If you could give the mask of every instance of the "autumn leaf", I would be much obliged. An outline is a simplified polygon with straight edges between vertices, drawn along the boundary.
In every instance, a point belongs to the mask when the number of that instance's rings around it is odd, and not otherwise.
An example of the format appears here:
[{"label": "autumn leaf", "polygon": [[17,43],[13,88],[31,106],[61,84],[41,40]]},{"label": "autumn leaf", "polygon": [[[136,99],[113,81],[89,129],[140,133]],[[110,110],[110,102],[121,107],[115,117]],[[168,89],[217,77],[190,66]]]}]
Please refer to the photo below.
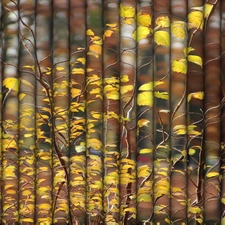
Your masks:
[{"label": "autumn leaf", "polygon": [[213,8],[213,5],[208,3],[205,3],[204,8],[204,18],[208,18]]},{"label": "autumn leaf", "polygon": [[152,92],[146,91],[139,93],[137,97],[137,104],[140,106],[147,106],[152,107],[153,105],[153,96]]},{"label": "autumn leaf", "polygon": [[151,29],[147,27],[142,26],[138,26],[138,28],[134,31],[132,35],[133,39],[138,41],[138,42],[142,39],[146,38],[151,32]]},{"label": "autumn leaf", "polygon": [[111,35],[115,32],[111,30],[106,30],[104,33],[104,37],[111,37]]},{"label": "autumn leaf", "polygon": [[126,93],[134,90],[134,86],[132,85],[125,85],[120,87],[120,92],[121,94],[125,94]]},{"label": "autumn leaf", "polygon": [[181,21],[176,21],[172,23],[171,26],[171,32],[175,37],[183,39],[186,39],[187,34],[186,31],[186,26],[185,22]]},{"label": "autumn leaf", "polygon": [[86,33],[88,36],[94,36],[94,32],[90,29],[88,29]]},{"label": "autumn leaf", "polygon": [[135,8],[133,7],[127,6],[123,6],[121,3],[120,6],[120,16],[123,17],[127,18],[131,18],[135,17]]},{"label": "autumn leaf", "polygon": [[197,29],[201,29],[202,31],[203,27],[203,12],[201,11],[193,11],[189,13],[188,16],[188,29],[196,28]]},{"label": "autumn leaf", "polygon": [[137,90],[148,91],[152,91],[154,87],[156,87],[164,83],[163,81],[155,81],[153,82],[149,82],[140,86],[141,87]]},{"label": "autumn leaf", "polygon": [[164,16],[166,17],[163,16],[162,17],[158,17],[155,22],[159,27],[165,28],[170,26],[170,20],[168,16]]},{"label": "autumn leaf", "polygon": [[181,59],[179,60],[172,60],[172,71],[185,74],[187,73],[187,60],[185,59]]},{"label": "autumn leaf", "polygon": [[198,92],[191,93],[189,94],[187,100],[188,98],[188,102],[190,102],[191,98],[195,98],[198,99],[203,100],[204,96],[204,92],[202,91]]},{"label": "autumn leaf", "polygon": [[154,94],[155,97],[158,98],[168,100],[169,98],[168,92],[163,92],[155,91]]},{"label": "autumn leaf", "polygon": [[11,77],[9,78],[5,78],[3,81],[3,86],[4,86],[9,89],[15,90],[17,93],[19,90],[19,80],[20,79]]},{"label": "autumn leaf", "polygon": [[200,56],[194,55],[188,55],[187,57],[188,61],[196,64],[202,67],[202,58]]},{"label": "autumn leaf", "polygon": [[215,171],[216,172],[208,172],[206,175],[207,178],[210,178],[219,176],[219,172]]},{"label": "autumn leaf", "polygon": [[139,12],[137,16],[137,23],[139,26],[143,26],[147,27],[151,25],[152,20],[150,15],[149,14],[141,13]]},{"label": "autumn leaf", "polygon": [[158,46],[159,45],[160,45],[168,47],[170,46],[170,36],[168,32],[164,31],[156,31],[154,34],[154,40]]}]

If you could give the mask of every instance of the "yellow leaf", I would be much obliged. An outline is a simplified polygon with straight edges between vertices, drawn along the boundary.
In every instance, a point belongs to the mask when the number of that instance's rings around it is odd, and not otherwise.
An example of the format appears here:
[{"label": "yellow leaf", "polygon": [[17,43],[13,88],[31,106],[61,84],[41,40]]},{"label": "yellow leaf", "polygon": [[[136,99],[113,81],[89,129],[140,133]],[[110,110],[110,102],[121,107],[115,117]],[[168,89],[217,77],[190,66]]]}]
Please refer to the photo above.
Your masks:
[{"label": "yellow leaf", "polygon": [[199,92],[190,93],[188,96],[188,102],[190,102],[191,98],[197,98],[198,99],[203,100],[204,96],[204,92],[201,91]]},{"label": "yellow leaf", "polygon": [[138,28],[134,31],[132,35],[133,39],[138,41],[138,42],[142,39],[146,38],[151,32],[151,29],[147,27],[142,26],[138,26]]},{"label": "yellow leaf", "polygon": [[185,47],[183,51],[185,56],[187,56],[190,52],[196,50],[194,48],[190,47],[186,48]]},{"label": "yellow leaf", "polygon": [[185,22],[181,21],[176,21],[172,23],[171,27],[171,31],[174,36],[178,38],[185,39],[186,37],[186,26]]},{"label": "yellow leaf", "polygon": [[102,148],[102,144],[101,141],[97,140],[99,139],[92,138],[90,139],[88,139],[87,142],[87,148],[91,147],[95,150],[98,150]]},{"label": "yellow leaf", "polygon": [[111,37],[111,35],[115,32],[111,30],[106,30],[104,33],[104,37]]},{"label": "yellow leaf", "polygon": [[197,207],[191,207],[191,206],[188,208],[189,212],[196,214],[201,212],[202,211],[201,208],[196,206]]},{"label": "yellow leaf", "polygon": [[43,203],[37,206],[39,207],[37,208],[47,210],[51,209],[51,205],[47,203]]},{"label": "yellow leaf", "polygon": [[111,24],[107,23],[106,26],[113,28],[117,27],[119,25],[117,23],[113,23]]},{"label": "yellow leaf", "polygon": [[19,80],[24,84],[33,88],[35,87],[31,84],[31,83],[26,80],[22,79]]},{"label": "yellow leaf", "polygon": [[184,125],[178,125],[174,126],[173,130],[176,135],[182,135],[186,134],[186,126]]},{"label": "yellow leaf", "polygon": [[164,83],[163,81],[154,81],[156,82],[151,82],[144,84],[141,86],[140,87],[138,90],[145,91],[152,91],[153,90],[153,86],[156,87]]},{"label": "yellow leaf", "polygon": [[221,202],[225,205],[225,198],[221,198]]},{"label": "yellow leaf", "polygon": [[26,65],[22,67],[24,68],[28,68],[33,70],[34,72],[35,70],[35,66],[32,66]]},{"label": "yellow leaf", "polygon": [[213,8],[213,5],[208,3],[205,3],[204,8],[204,18],[208,18]]},{"label": "yellow leaf", "polygon": [[193,11],[189,13],[188,16],[188,29],[196,28],[197,29],[201,29],[202,31],[203,27],[203,21],[204,23],[203,16],[203,12],[201,11]]},{"label": "yellow leaf", "polygon": [[186,59],[181,59],[179,60],[172,60],[172,71],[185,74],[187,73],[187,63]]},{"label": "yellow leaf", "polygon": [[86,62],[86,58],[78,58],[77,61],[82,63],[84,66]]},{"label": "yellow leaf", "polygon": [[170,25],[170,20],[168,16],[164,16],[166,17],[163,16],[162,17],[158,17],[155,22],[156,22],[157,25],[163,28],[171,26]]},{"label": "yellow leaf", "polygon": [[219,172],[210,172],[206,174],[206,177],[209,178],[219,176]]},{"label": "yellow leaf", "polygon": [[188,150],[188,154],[190,155],[194,155],[196,151],[195,149],[191,148]]},{"label": "yellow leaf", "polygon": [[189,125],[188,128],[188,135],[199,135],[202,133],[193,129],[197,128],[197,126],[195,125]]},{"label": "yellow leaf", "polygon": [[149,14],[141,13],[139,12],[137,16],[137,21],[138,25],[146,26],[147,27],[151,25],[152,20]]},{"label": "yellow leaf", "polygon": [[152,107],[153,105],[153,96],[152,92],[146,91],[143,92],[138,94],[137,99],[137,104],[140,106],[147,106]]},{"label": "yellow leaf", "polygon": [[21,93],[19,96],[19,100],[21,101],[26,95],[27,94]]},{"label": "yellow leaf", "polygon": [[98,54],[101,54],[102,52],[102,47],[100,45],[96,44],[93,44],[89,46],[90,50]]},{"label": "yellow leaf", "polygon": [[155,91],[154,94],[155,97],[158,98],[168,100],[169,98],[168,92],[163,92]]},{"label": "yellow leaf", "polygon": [[202,58],[200,56],[194,55],[188,55],[187,60],[188,58],[188,61],[196,64],[202,67]]},{"label": "yellow leaf", "polygon": [[75,68],[72,70],[72,74],[80,74],[84,75],[84,69],[82,68]]},{"label": "yellow leaf", "polygon": [[64,70],[64,67],[58,66],[57,65],[56,70],[60,71]]},{"label": "yellow leaf", "polygon": [[160,45],[168,47],[170,46],[170,36],[168,32],[164,31],[156,31],[154,34],[154,40],[158,46],[159,45]]},{"label": "yellow leaf", "polygon": [[72,98],[76,98],[75,97],[80,95],[81,94],[81,90],[76,88],[71,88],[71,94]]},{"label": "yellow leaf", "polygon": [[138,121],[138,125],[139,127],[148,126],[148,123],[150,123],[150,121],[146,119],[141,119],[139,120]]},{"label": "yellow leaf", "polygon": [[32,135],[34,134],[24,134],[24,136],[25,138],[30,137],[34,136]]},{"label": "yellow leaf", "polygon": [[123,75],[120,81],[123,82],[128,82],[129,80],[129,76],[127,75]]},{"label": "yellow leaf", "polygon": [[9,78],[5,78],[3,81],[3,86],[7,87],[9,89],[15,90],[17,93],[19,90],[19,82],[18,78],[15,78],[11,77]]},{"label": "yellow leaf", "polygon": [[120,6],[120,16],[123,17],[127,18],[131,18],[135,17],[135,8],[133,7],[127,6],[123,6],[121,3]]},{"label": "yellow leaf", "polygon": [[86,33],[88,36],[94,36],[94,32],[90,29],[88,29]]},{"label": "yellow leaf", "polygon": [[140,154],[145,154],[152,153],[152,149],[151,149],[143,148],[145,149],[141,149],[139,153]]},{"label": "yellow leaf", "polygon": [[134,87],[133,85],[123,85],[125,86],[121,86],[120,89],[120,93],[123,94],[127,93],[128,92],[133,91]]}]

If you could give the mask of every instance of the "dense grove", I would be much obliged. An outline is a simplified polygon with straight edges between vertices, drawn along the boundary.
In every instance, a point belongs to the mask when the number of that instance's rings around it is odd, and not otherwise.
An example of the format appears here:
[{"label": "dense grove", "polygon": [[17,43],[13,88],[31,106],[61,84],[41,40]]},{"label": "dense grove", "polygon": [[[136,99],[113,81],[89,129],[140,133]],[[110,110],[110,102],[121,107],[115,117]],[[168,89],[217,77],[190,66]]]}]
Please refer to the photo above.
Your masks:
[{"label": "dense grove", "polygon": [[225,1],[221,0],[49,0],[1,0],[0,5],[0,151],[0,224],[43,225],[87,225],[130,225],[141,224],[146,225],[225,224],[225,40]]}]

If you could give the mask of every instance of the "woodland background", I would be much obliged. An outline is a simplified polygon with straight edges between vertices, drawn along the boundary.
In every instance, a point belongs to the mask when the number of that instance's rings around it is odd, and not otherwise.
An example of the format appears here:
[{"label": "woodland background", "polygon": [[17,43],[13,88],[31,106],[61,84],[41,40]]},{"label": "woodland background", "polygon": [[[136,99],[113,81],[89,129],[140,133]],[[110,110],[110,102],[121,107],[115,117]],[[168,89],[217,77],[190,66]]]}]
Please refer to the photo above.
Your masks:
[{"label": "woodland background", "polygon": [[26,225],[71,224],[77,225],[88,224],[106,224],[110,225],[123,224],[225,224],[225,110],[224,105],[225,85],[225,1],[220,0],[51,0],[2,0],[0,10],[0,53],[1,57],[0,72],[0,119],[1,123],[0,140],[0,179],[1,183],[0,216],[0,224],[22,224]]}]

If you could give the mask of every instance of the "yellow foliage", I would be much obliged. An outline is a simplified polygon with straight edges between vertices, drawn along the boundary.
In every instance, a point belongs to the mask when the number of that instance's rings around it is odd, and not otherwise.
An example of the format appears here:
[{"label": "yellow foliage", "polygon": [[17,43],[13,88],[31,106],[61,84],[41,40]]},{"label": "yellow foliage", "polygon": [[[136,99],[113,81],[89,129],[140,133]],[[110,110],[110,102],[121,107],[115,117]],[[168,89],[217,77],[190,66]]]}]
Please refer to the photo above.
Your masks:
[{"label": "yellow foliage", "polygon": [[86,62],[86,58],[78,58],[77,61],[82,63],[84,66]]},{"label": "yellow foliage", "polygon": [[163,17],[158,17],[155,22],[156,22],[156,24],[160,27],[165,28],[166,27],[170,27],[170,20],[168,16],[161,16]]},{"label": "yellow foliage", "polygon": [[95,150],[100,150],[102,148],[102,144],[100,140],[93,138],[89,138],[91,139],[87,139],[87,148],[91,147]]},{"label": "yellow foliage", "polygon": [[213,5],[208,3],[205,3],[204,8],[204,18],[208,18],[213,8]]},{"label": "yellow foliage", "polygon": [[150,121],[146,119],[142,119],[138,120],[138,127],[148,126],[148,123],[150,123]]},{"label": "yellow foliage", "polygon": [[146,91],[139,93],[137,97],[137,104],[140,106],[147,106],[152,107],[153,105],[153,96],[152,92]]},{"label": "yellow foliage", "polygon": [[198,99],[203,100],[204,96],[204,92],[202,91],[197,92],[191,93],[189,94],[187,100],[188,98],[188,102],[190,102],[191,98],[195,98]]},{"label": "yellow foliage", "polygon": [[65,70],[64,69],[64,67],[58,66],[57,65],[56,70],[61,71]]},{"label": "yellow foliage", "polygon": [[202,211],[200,207],[195,206],[195,207],[190,206],[189,208],[188,206],[188,211],[195,214],[201,213],[201,211]]},{"label": "yellow foliage", "polygon": [[19,95],[19,99],[20,101],[27,95],[23,93],[22,93],[20,94]]},{"label": "yellow foliage", "polygon": [[197,128],[197,126],[195,125],[189,125],[188,128],[188,135],[199,135],[202,133],[193,129]]},{"label": "yellow foliage", "polygon": [[196,28],[197,29],[201,29],[202,31],[203,27],[203,22],[204,24],[203,16],[203,12],[201,11],[193,11],[189,13],[188,16],[188,29]]},{"label": "yellow foliage", "polygon": [[202,59],[200,56],[195,55],[188,55],[187,57],[188,61],[196,64],[202,67],[202,62],[203,64]]},{"label": "yellow foliage", "polygon": [[187,73],[187,60],[185,59],[181,59],[179,60],[172,60],[172,71],[185,74]]},{"label": "yellow foliage", "polygon": [[139,12],[137,16],[137,23],[139,26],[143,26],[147,27],[151,25],[152,19],[150,15],[145,13],[141,13]]},{"label": "yellow foliage", "polygon": [[72,74],[80,74],[84,75],[84,69],[82,68],[75,68],[72,70]]},{"label": "yellow foliage", "polygon": [[5,78],[3,81],[3,86],[4,86],[9,89],[15,90],[17,93],[19,90],[19,80],[20,79],[11,77],[9,78]]},{"label": "yellow foliage", "polygon": [[154,40],[158,46],[159,45],[160,45],[168,47],[170,46],[170,36],[168,32],[166,31],[156,31],[154,34]]},{"label": "yellow foliage", "polygon": [[215,177],[219,176],[219,172],[215,171],[217,172],[208,172],[206,175],[207,178]]},{"label": "yellow foliage", "polygon": [[121,79],[119,80],[122,82],[128,82],[129,80],[129,76],[127,75],[122,75]]},{"label": "yellow foliage", "polygon": [[90,36],[94,36],[94,32],[90,29],[89,28],[86,32],[87,35]]},{"label": "yellow foliage", "polygon": [[155,91],[154,94],[156,98],[158,98],[168,100],[169,98],[168,92],[163,92]]},{"label": "yellow foliage", "polygon": [[145,149],[141,149],[139,153],[140,154],[147,154],[152,153],[152,149],[144,148]]},{"label": "yellow foliage", "polygon": [[171,31],[174,36],[178,38],[185,39],[187,35],[186,32],[186,23],[182,21],[176,21],[172,23],[171,26]]},{"label": "yellow foliage", "polygon": [[120,93],[123,94],[127,93],[128,92],[133,91],[134,87],[133,85],[123,85],[125,86],[121,86],[120,89]]},{"label": "yellow foliage", "polygon": [[151,32],[151,29],[147,27],[143,26],[138,26],[136,30],[134,31],[132,35],[133,39],[138,41],[138,42],[142,39],[146,38]]},{"label": "yellow foliage", "polygon": [[135,8],[133,7],[127,6],[123,6],[121,3],[120,6],[120,16],[123,17],[127,18],[131,18],[135,17]]},{"label": "yellow foliage", "polygon": [[156,87],[164,83],[163,81],[155,81],[153,82],[149,82],[145,84],[144,84],[141,86],[140,87],[138,90],[147,91],[152,91],[154,87]]},{"label": "yellow foliage", "polygon": [[186,134],[186,126],[184,125],[178,125],[174,126],[173,130],[176,135],[182,135]]},{"label": "yellow foliage", "polygon": [[104,33],[104,37],[111,37],[111,35],[115,32],[111,30],[106,30]]}]

